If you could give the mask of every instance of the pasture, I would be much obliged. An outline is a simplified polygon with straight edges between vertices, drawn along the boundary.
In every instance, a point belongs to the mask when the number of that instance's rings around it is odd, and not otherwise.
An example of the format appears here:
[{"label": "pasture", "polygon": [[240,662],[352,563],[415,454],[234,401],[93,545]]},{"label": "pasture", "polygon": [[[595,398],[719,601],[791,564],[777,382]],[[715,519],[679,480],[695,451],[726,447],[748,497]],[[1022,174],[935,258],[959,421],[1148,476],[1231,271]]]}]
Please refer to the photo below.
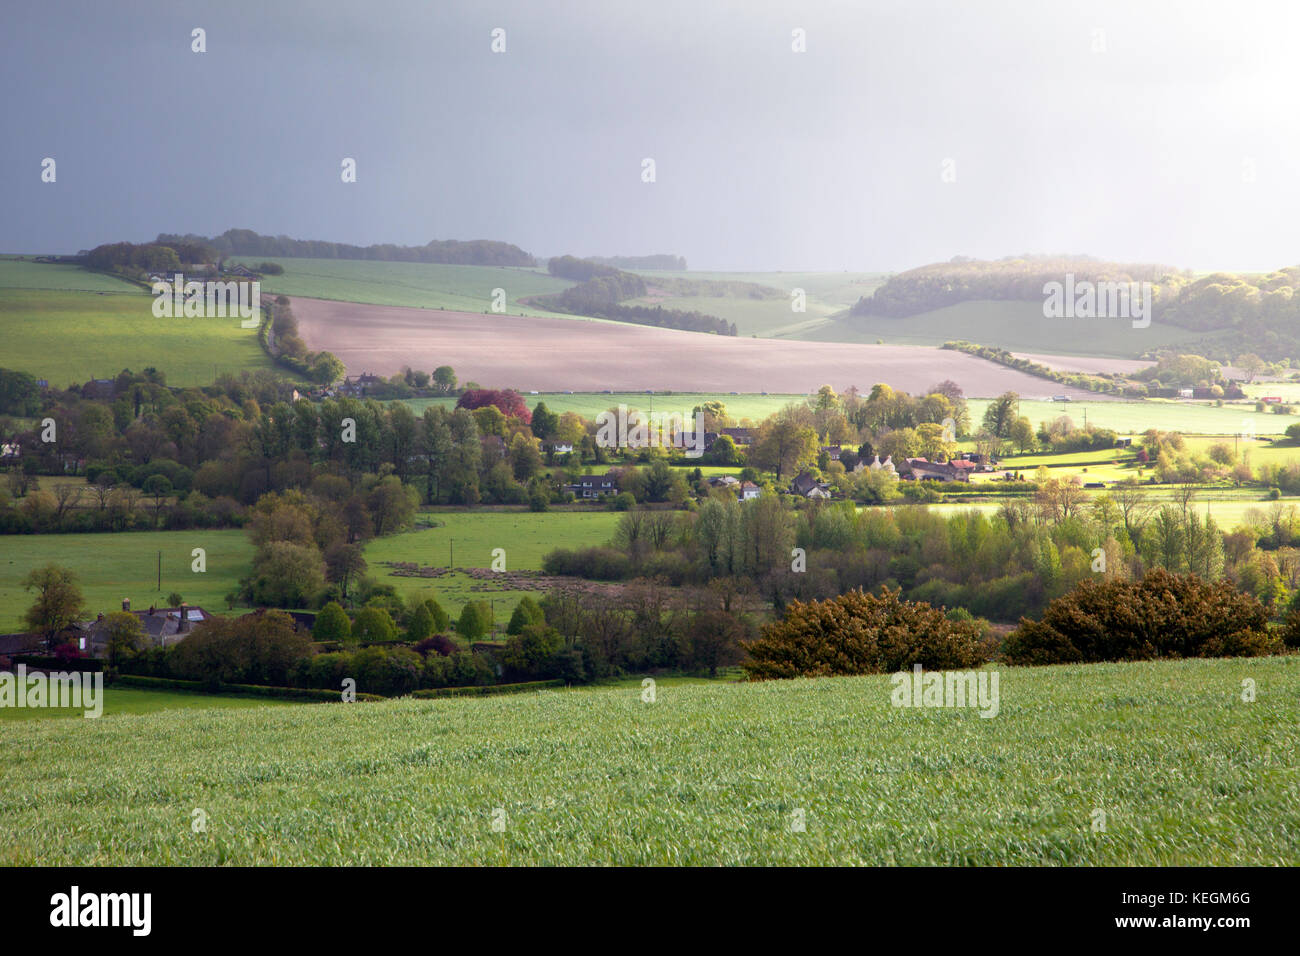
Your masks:
[{"label": "pasture", "polygon": [[[1300,422],[1300,415],[1283,415],[1270,412],[1256,412],[1253,403],[1226,403],[1221,407],[1205,402],[1150,399],[1139,401],[1114,401],[1094,397],[1080,398],[1076,392],[1071,402],[1052,402],[1050,396],[1058,393],[1054,382],[1034,378],[1035,388],[1021,392],[1020,414],[1029,417],[1036,429],[1044,422],[1066,414],[1079,428],[1087,424],[1111,429],[1122,435],[1138,435],[1150,428],[1193,435],[1214,435],[1229,436],[1241,434],[1281,435],[1290,424]],[[969,403],[972,428],[977,430],[989,403],[985,400],[973,399]]]},{"label": "pasture", "polygon": [[494,290],[499,288],[505,291],[506,311],[514,315],[556,315],[521,304],[519,298],[560,291],[576,283],[548,275],[544,268],[498,267],[399,262],[236,256],[231,259],[253,268],[261,262],[274,262],[284,267],[284,275],[264,275],[261,288],[266,293],[369,304],[483,313],[492,307]]},{"label": "pasture", "polygon": [[256,330],[240,329],[238,318],[157,318],[152,313],[153,296],[139,288],[129,292],[62,291],[3,287],[4,270],[0,267],[0,336],[5,344],[0,366],[30,373],[60,388],[98,378],[109,378],[128,368],[137,373],[150,365],[165,373],[168,385],[192,386],[209,384],[221,373],[274,367],[259,345]]},{"label": "pasture", "polygon": [[842,315],[803,336],[814,341],[881,342],[892,344],[937,346],[953,339],[1022,352],[1132,359],[1148,350],[1204,337],[1205,333],[1153,322],[1148,328],[1134,329],[1128,319],[1048,319],[1040,302],[982,300],[966,302],[902,318]]},{"label": "pasture", "polygon": [[[488,600],[497,623],[504,627],[520,597],[531,592],[536,599],[541,593],[512,587],[511,571],[540,571],[545,554],[557,548],[577,548],[604,544],[612,537],[620,515],[605,511],[554,511],[539,513],[524,511],[492,511],[458,512],[439,509],[421,514],[420,521],[433,521],[438,525],[373,540],[366,544],[365,553],[371,577],[394,586],[405,599],[434,596],[454,620],[470,600]],[[465,569],[492,569],[493,550],[503,548],[506,572],[498,581],[494,575],[472,576],[463,570],[435,577],[392,575],[384,562],[412,563],[429,567]]]},{"label": "pasture", "polygon": [[[761,683],[664,684],[647,704],[639,686],[545,691],[516,696],[118,715],[110,720],[0,722],[7,785],[0,794],[0,862],[11,865],[663,865],[1290,865],[1300,858],[1300,792],[1294,785],[1300,698],[1300,656],[1260,659],[1170,661],[1000,670],[998,716],[986,720],[969,708],[894,708],[889,675]],[[194,807],[207,813],[206,833],[190,829]],[[1242,702],[1244,679],[1256,682],[1257,700]]]},{"label": "pasture", "polygon": [[0,257],[0,289],[21,289],[72,292],[77,291],[131,295],[139,295],[143,291],[139,286],[118,278],[72,265],[41,263],[18,257]]},{"label": "pasture", "polygon": [[[22,616],[34,598],[19,583],[28,572],[50,562],[69,567],[77,574],[86,603],[87,617],[120,609],[122,600],[129,597],[133,610],[163,605],[167,594],[177,590],[189,604],[202,606],[212,613],[226,613],[225,597],[250,570],[253,548],[243,530],[191,530],[80,534],[8,535],[0,537],[0,633],[23,630]],[[206,549],[206,573],[195,573],[192,569],[194,547]],[[157,587],[158,553],[162,552],[162,585]]]}]

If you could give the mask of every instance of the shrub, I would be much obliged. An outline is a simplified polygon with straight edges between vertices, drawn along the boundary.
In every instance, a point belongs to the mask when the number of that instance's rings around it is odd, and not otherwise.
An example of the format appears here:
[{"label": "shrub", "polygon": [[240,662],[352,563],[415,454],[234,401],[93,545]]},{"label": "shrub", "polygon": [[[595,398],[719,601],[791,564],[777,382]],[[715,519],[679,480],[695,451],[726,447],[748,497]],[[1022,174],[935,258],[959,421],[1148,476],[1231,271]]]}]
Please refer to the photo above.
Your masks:
[{"label": "shrub", "polygon": [[506,630],[508,635],[519,635],[525,627],[531,624],[545,624],[545,616],[540,606],[529,596],[525,595],[518,603],[511,617]]},{"label": "shrub", "polygon": [[1069,593],[1050,602],[1040,622],[1022,619],[1019,628],[1005,639],[1001,653],[1010,664],[1034,664],[1142,660],[1166,657],[1254,656],[1280,652],[1283,641],[1268,632],[1268,612],[1255,597],[1239,592],[1227,580],[1211,584],[1193,575],[1174,575],[1163,569],[1152,570],[1139,582],[1085,580]]},{"label": "shrub", "polygon": [[457,623],[456,630],[461,637],[468,641],[479,640],[489,632],[493,624],[491,608],[485,601],[471,601],[466,604]]},{"label": "shrub", "polygon": [[345,642],[350,639],[352,630],[351,623],[345,611],[339,603],[332,601],[325,605],[316,617],[312,630],[312,637],[319,642],[325,642],[332,641]]},{"label": "shrub", "polygon": [[451,638],[444,634],[435,634],[415,644],[415,649],[422,657],[428,657],[431,652],[443,657],[449,656],[457,651],[457,646]]},{"label": "shrub", "polygon": [[828,601],[791,602],[782,620],[764,627],[761,638],[746,645],[750,659],[743,665],[751,677],[760,679],[883,673],[907,669],[916,663],[933,670],[974,667],[984,662],[978,625],[946,619],[944,611],[925,603],[900,601],[899,591],[883,587],[879,595],[854,590]]},{"label": "shrub", "polygon": [[352,626],[352,638],[360,643],[379,643],[395,641],[398,629],[386,608],[367,606],[358,612]]},{"label": "shrub", "polygon": [[230,619],[214,617],[196,626],[192,634],[169,651],[167,661],[172,677],[206,682],[211,685],[225,682],[287,686],[290,677],[313,652],[309,636],[296,632],[292,618],[279,611],[264,611]]}]

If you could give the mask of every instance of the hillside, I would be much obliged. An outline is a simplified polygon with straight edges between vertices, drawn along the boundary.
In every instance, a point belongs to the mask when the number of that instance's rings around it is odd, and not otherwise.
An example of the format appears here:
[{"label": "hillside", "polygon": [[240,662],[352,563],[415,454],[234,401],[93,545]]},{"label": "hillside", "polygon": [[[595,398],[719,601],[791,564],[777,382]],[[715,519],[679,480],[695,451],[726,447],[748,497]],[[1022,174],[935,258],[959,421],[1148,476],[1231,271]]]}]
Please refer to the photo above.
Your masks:
[{"label": "hillside", "polygon": [[0,261],[0,331],[4,344],[0,366],[27,372],[60,387],[115,375],[126,367],[136,371],[152,366],[163,372],[172,386],[209,384],[218,374],[273,367],[258,343],[256,332],[239,328],[238,318],[212,319],[157,318],[152,313],[153,298],[144,290],[122,280],[74,267],[4,259]]},{"label": "hillside", "polygon": [[[973,709],[895,709],[888,676],[742,684],[659,684],[654,704],[643,702],[641,684],[504,697],[195,711],[0,724],[0,743],[9,755],[1,801],[0,862],[19,865],[290,864],[645,864],[1288,865],[1300,857],[1300,796],[1293,784],[1300,657],[1001,670],[998,716],[983,720]],[[1239,687],[1248,676],[1260,687],[1257,701],[1243,704]],[[208,816],[205,834],[190,831],[196,807]],[[1097,809],[1106,813],[1105,832],[1094,832]],[[806,830],[791,829],[800,809]]]},{"label": "hillside", "polygon": [[677,391],[807,393],[829,383],[839,390],[854,385],[867,392],[879,381],[919,394],[945,379],[953,379],[972,397],[992,397],[1011,389],[1026,395],[1065,393],[1081,399],[1089,394],[958,352],[897,346],[847,345],[723,336],[617,323],[389,308],[296,297],[292,304],[303,338],[311,349],[325,349],[339,357],[353,376],[365,371],[389,377],[407,366],[427,369],[450,363],[461,380],[530,391],[672,390]]}]

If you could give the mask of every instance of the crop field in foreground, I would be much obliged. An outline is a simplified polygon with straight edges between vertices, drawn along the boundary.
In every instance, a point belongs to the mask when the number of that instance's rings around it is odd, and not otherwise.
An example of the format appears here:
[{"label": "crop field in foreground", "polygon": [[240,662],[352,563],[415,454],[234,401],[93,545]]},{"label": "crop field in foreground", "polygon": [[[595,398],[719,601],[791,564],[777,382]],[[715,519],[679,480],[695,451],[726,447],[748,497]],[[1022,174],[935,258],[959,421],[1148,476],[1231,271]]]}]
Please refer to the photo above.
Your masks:
[{"label": "crop field in foreground", "polygon": [[[203,710],[220,709],[239,709],[263,706],[304,706],[301,702],[249,696],[245,697],[178,691],[143,689],[107,685],[104,689],[103,717],[131,714],[153,713],[159,711],[185,709]],[[0,721],[25,721],[69,718],[85,720],[82,708],[27,708],[5,707],[0,709]]]},{"label": "crop field in foreground", "polygon": [[[0,795],[0,862],[16,865],[285,864],[685,864],[1284,865],[1300,861],[1300,790],[1296,785],[1300,657],[1166,662],[1000,670],[1000,712],[989,720],[968,709],[892,708],[890,676],[741,684],[662,686],[654,703],[644,703],[638,687],[549,691],[509,697],[192,711],[0,725],[7,781]],[[1256,681],[1257,700],[1242,702],[1242,680]],[[191,832],[196,807],[208,817],[206,833]],[[791,827],[801,809],[806,830]]]}]

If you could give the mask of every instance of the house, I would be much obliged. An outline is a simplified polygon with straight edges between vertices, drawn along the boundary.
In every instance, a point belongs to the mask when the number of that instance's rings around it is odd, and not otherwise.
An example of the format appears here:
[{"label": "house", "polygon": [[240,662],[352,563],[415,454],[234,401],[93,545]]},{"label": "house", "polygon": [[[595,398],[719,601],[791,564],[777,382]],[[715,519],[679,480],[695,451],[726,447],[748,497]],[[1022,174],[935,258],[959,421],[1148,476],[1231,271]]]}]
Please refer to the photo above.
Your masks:
[{"label": "house", "polygon": [[791,486],[791,493],[810,499],[825,499],[830,497],[830,489],[828,485],[819,481],[810,473],[805,471],[795,478]]},{"label": "house", "polygon": [[354,379],[345,379],[338,389],[343,396],[360,397],[365,395],[368,388],[380,384],[383,379],[364,371],[360,376]]},{"label": "house", "polygon": [[892,455],[887,456],[883,464],[880,460],[878,454],[873,457],[873,460],[869,467],[874,471],[884,470],[891,474],[897,475],[897,469],[892,460]]},{"label": "house", "polygon": [[13,655],[29,653],[39,654],[43,652],[43,645],[40,636],[35,633],[14,633],[0,635],[0,656],[12,657]]},{"label": "house", "polygon": [[111,400],[116,397],[117,389],[116,379],[93,379],[81,387],[82,397],[89,399],[98,399]]},{"label": "house", "polygon": [[716,475],[708,478],[709,485],[713,487],[730,488],[735,488],[739,486],[740,482],[736,477],[729,475]]},{"label": "house", "polygon": [[543,452],[557,455],[570,454],[574,452],[574,446],[572,443],[560,441],[544,441],[540,443]]},{"label": "house", "polygon": [[[133,614],[140,620],[146,647],[167,647],[185,639],[196,625],[212,619],[212,615],[200,607],[183,604],[175,608],[160,608],[152,607],[147,610],[131,611],[129,598],[122,601],[122,610]],[[103,657],[107,652],[108,635],[104,623],[104,615],[100,614],[95,621],[78,622],[74,628],[79,632],[81,649],[92,656]]]},{"label": "house", "polygon": [[762,495],[762,489],[756,484],[750,481],[746,481],[740,484],[738,492],[739,500],[744,501],[756,499]]},{"label": "house", "polygon": [[749,428],[725,428],[721,430],[720,434],[730,437],[736,446],[743,447],[751,445],[755,439],[756,435],[755,429]]},{"label": "house", "polygon": [[945,463],[941,462],[931,462],[924,458],[912,458],[907,460],[907,465],[917,480],[936,480],[944,482],[959,481],[969,481],[971,472],[977,467],[973,462],[958,460]]},{"label": "house", "polygon": [[571,486],[577,498],[592,499],[619,494],[618,477],[615,473],[607,473],[602,475],[591,475],[581,476],[576,484]]},{"label": "house", "polygon": [[1181,388],[1178,392],[1178,397],[1184,399],[1190,399],[1195,397],[1195,391],[1191,388]]},{"label": "house", "polygon": [[0,443],[0,461],[11,461],[21,458],[21,445],[15,441],[11,443]]}]

